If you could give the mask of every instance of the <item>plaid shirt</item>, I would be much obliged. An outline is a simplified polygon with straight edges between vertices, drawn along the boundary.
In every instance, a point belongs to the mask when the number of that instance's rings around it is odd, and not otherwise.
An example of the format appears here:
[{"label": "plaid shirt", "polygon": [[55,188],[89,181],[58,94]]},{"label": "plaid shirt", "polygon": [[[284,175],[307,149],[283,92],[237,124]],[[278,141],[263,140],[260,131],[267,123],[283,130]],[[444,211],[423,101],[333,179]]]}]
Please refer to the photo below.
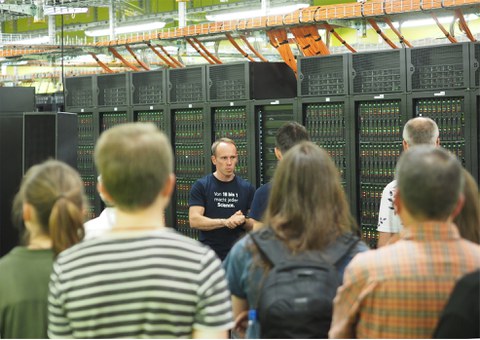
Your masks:
[{"label": "plaid shirt", "polygon": [[334,304],[334,310],[332,324],[329,334],[329,338],[431,338],[439,317],[457,280],[465,274],[480,268],[480,246],[460,238],[459,232],[454,224],[440,223],[424,223],[402,229],[401,235],[402,239],[394,244],[383,248],[358,254],[346,268],[343,285],[338,289]]}]

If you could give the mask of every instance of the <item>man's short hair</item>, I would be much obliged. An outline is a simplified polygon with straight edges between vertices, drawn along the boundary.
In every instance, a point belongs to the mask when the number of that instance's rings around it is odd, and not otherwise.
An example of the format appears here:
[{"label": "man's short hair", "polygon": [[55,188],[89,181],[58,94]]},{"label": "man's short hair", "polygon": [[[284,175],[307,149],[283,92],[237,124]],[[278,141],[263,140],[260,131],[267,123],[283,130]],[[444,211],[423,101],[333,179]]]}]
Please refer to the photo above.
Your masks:
[{"label": "man's short hair", "polygon": [[224,143],[231,144],[235,146],[236,148],[236,145],[234,141],[232,139],[223,137],[224,138],[220,138],[213,142],[213,143],[211,147],[211,152],[212,156],[214,156],[216,155],[216,151],[219,144],[223,142]]},{"label": "man's short hair", "polygon": [[439,130],[437,124],[431,119],[427,117],[416,117],[409,120],[405,125],[403,131],[403,138],[409,146],[424,144],[435,145],[437,140],[439,136]]},{"label": "man's short hair", "polygon": [[452,213],[459,199],[459,195],[463,192],[464,178],[462,172],[462,166],[455,156],[442,148],[428,145],[421,145],[410,148],[402,154],[398,162],[396,170],[397,187],[399,191],[401,200],[412,216],[425,220],[446,220]]},{"label": "man's short hair", "polygon": [[280,127],[277,131],[276,136],[276,146],[280,151],[283,154],[299,142],[306,141],[310,140],[307,130],[304,126],[296,122],[287,122]]},{"label": "man's short hair", "polygon": [[152,204],[166,184],[169,175],[173,173],[173,155],[171,146],[167,137],[153,123],[128,123],[115,126],[102,133],[95,147],[94,159],[98,171],[102,176],[102,182],[117,207],[129,211],[145,208]]}]

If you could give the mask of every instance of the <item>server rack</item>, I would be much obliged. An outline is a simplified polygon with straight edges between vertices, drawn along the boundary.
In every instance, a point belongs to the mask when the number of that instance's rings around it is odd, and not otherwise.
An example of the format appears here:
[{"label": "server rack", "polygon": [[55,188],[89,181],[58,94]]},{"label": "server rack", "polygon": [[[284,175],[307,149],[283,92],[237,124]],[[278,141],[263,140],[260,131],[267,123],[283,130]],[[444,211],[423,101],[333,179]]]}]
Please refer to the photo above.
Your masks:
[{"label": "server rack", "polygon": [[209,101],[235,101],[254,99],[258,100],[274,98],[292,98],[296,96],[296,81],[295,74],[289,66],[282,62],[240,62],[227,64],[211,65],[207,65],[207,97]]},{"label": "server rack", "polygon": [[480,166],[479,162],[480,144],[480,42],[470,44],[470,68],[471,80],[470,85],[471,89],[470,94],[471,98],[470,103],[470,109],[472,122],[471,127],[472,145],[471,149],[472,161],[471,165],[472,167],[472,174],[477,180],[477,182],[480,181]]},{"label": "server rack", "polygon": [[169,69],[167,74],[168,94],[168,102],[172,104],[187,104],[192,103],[205,102],[206,98],[206,69],[204,64],[199,66],[194,66],[175,69]]},{"label": "server rack", "polygon": [[195,181],[200,178],[211,172],[210,149],[212,132],[211,129],[211,119],[209,110],[204,103],[195,103],[197,104],[179,105],[171,105],[170,108],[172,120],[172,131],[175,160],[175,171],[177,182],[173,203],[175,220],[174,227],[181,233],[197,240],[199,235],[198,230],[190,228],[188,213],[188,204],[189,194],[192,186]]},{"label": "server rack", "polygon": [[70,77],[65,79],[65,100],[66,110],[77,114],[78,120],[78,145],[76,154],[77,158],[77,168],[84,183],[86,195],[89,203],[87,218],[91,219],[97,216],[100,212],[101,206],[101,202],[96,189],[97,178],[93,158],[93,152],[96,141],[99,134],[99,114],[96,108],[98,100],[97,83],[97,75],[90,76]]},{"label": "server rack", "polygon": [[450,91],[412,93],[408,97],[409,107],[412,117],[423,116],[431,118],[438,124],[441,144],[446,149],[455,154],[465,168],[470,171],[473,171],[472,157],[470,157],[472,148],[472,131],[469,127],[474,125],[473,112],[470,112],[471,108],[470,96],[468,92],[460,90],[456,91]]},{"label": "server rack", "polygon": [[61,160],[75,168],[77,167],[77,162],[76,153],[78,142],[77,129],[78,131],[78,121],[76,113],[56,112],[34,112],[30,113],[24,113],[23,126],[24,143],[23,144],[23,172],[27,171],[30,167],[52,157]]},{"label": "server rack", "polygon": [[15,224],[11,217],[12,203],[14,196],[18,190],[23,173],[23,112],[35,111],[35,92],[34,88],[12,87],[0,87],[0,154],[2,158],[0,162],[0,257],[9,252],[18,242],[19,238],[19,230],[15,229]]},{"label": "server rack", "polygon": [[350,103],[348,98],[349,88],[349,54],[309,57],[299,58],[298,63],[298,93],[300,97],[299,104],[299,111],[302,117],[302,121],[310,135],[311,140],[326,150],[330,155],[336,164],[341,176],[341,180],[351,204],[355,202],[351,187],[354,182],[354,175],[351,164],[355,162],[353,144],[354,146],[354,121],[351,114]]},{"label": "server rack", "polygon": [[355,133],[356,159],[355,170],[356,176],[354,189],[356,200],[355,211],[360,225],[363,238],[371,248],[376,247],[378,235],[377,236],[378,213],[383,189],[394,177],[394,171],[397,160],[402,150],[402,132],[404,123],[408,120],[406,106],[407,75],[406,70],[406,53],[405,49],[369,52],[353,54],[350,58],[350,64],[351,76],[350,80],[351,106],[354,112],[355,122]]},{"label": "server rack", "polygon": [[256,129],[256,158],[257,162],[256,173],[256,187],[269,182],[272,178],[276,167],[277,160],[274,153],[275,141],[275,136],[278,129],[285,123],[291,121],[301,122],[301,118],[298,109],[298,104],[297,99],[277,99],[273,100],[253,101]]},{"label": "server rack", "polygon": [[356,195],[357,199],[356,210],[363,238],[371,248],[376,247],[378,234],[377,236],[378,213],[383,189],[388,183],[394,179],[394,172],[397,160],[402,150],[402,130],[407,119],[406,94],[383,94],[376,95],[353,96],[351,105],[355,112],[356,126],[356,151],[357,161],[355,165],[356,179]]},{"label": "server rack", "polygon": [[96,83],[97,79],[95,75],[90,76],[68,77],[65,80],[65,105],[68,110],[86,108],[93,107],[97,106]]},{"label": "server rack", "polygon": [[[154,124],[171,139],[171,118],[168,107],[166,104],[166,70],[155,70],[146,72],[134,72],[131,74],[132,84],[132,96],[131,100],[132,104],[133,120],[137,122],[149,122]],[[165,215],[166,225],[169,226],[173,225],[172,201],[166,209]]]},{"label": "server rack", "polygon": [[236,102],[233,101],[229,102],[223,102],[211,103],[209,106],[213,129],[212,142],[217,139],[224,137],[230,138],[235,141],[238,154],[238,162],[236,168],[236,174],[252,183],[256,183],[255,162],[255,122],[252,105],[252,101],[246,101]]}]

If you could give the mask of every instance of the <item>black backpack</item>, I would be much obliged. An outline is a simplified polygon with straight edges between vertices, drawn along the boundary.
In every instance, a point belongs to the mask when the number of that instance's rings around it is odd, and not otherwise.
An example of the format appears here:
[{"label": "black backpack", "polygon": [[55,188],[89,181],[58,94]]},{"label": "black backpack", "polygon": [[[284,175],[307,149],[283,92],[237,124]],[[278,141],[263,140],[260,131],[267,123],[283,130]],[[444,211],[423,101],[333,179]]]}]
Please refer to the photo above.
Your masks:
[{"label": "black backpack", "polygon": [[266,274],[258,296],[257,315],[261,330],[261,338],[328,338],[332,316],[333,302],[337,289],[341,283],[341,278],[334,265],[350,252],[359,241],[358,235],[349,234],[341,237],[324,251],[309,251],[294,255],[287,248],[275,235],[271,228],[263,228],[262,230],[249,234],[265,259],[273,265],[272,269]]}]

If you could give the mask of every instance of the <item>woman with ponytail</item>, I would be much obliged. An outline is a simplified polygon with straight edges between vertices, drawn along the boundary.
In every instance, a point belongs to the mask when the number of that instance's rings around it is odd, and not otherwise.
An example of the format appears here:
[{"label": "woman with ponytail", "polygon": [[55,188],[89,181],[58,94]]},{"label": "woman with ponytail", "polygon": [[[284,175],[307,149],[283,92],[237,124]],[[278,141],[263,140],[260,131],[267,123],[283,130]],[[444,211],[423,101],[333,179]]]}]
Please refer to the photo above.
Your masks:
[{"label": "woman with ponytail", "polygon": [[21,216],[24,224],[25,230],[23,237],[24,246],[17,246],[0,260],[0,338],[47,338],[47,309],[48,285],[54,257],[64,250],[82,240],[84,235],[83,225],[86,202],[82,180],[74,169],[64,163],[54,160],[48,160],[41,164],[31,167],[24,176],[20,189],[15,198],[12,211],[15,221]]}]

